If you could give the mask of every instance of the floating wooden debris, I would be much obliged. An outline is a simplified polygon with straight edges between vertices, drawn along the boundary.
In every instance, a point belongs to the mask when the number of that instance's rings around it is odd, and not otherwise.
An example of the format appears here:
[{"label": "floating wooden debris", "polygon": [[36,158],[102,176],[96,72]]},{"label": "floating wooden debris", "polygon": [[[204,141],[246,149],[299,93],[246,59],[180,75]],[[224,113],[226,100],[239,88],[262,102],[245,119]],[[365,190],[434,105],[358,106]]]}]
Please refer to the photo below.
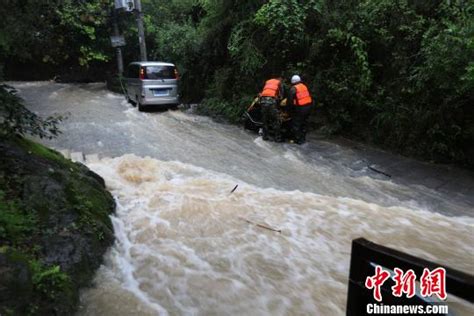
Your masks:
[{"label": "floating wooden debris", "polygon": [[242,217],[238,217],[242,220],[248,223],[256,226],[260,228],[261,228],[275,232],[281,233],[281,230],[276,229],[265,225],[254,222]]},{"label": "floating wooden debris", "polygon": [[393,177],[390,174],[386,173],[375,168],[369,165],[368,164],[368,168],[373,171],[386,176],[390,178]]}]

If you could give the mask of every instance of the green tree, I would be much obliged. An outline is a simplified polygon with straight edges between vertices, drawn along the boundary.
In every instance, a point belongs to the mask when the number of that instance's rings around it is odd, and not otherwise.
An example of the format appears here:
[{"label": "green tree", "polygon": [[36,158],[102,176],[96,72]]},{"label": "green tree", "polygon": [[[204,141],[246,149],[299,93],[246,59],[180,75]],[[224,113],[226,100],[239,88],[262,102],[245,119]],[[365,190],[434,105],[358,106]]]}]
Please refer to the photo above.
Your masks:
[{"label": "green tree", "polygon": [[[217,115],[236,121],[269,76],[280,74],[287,78],[298,72],[317,98],[316,123],[311,127],[329,133],[342,134],[403,153],[437,161],[457,162],[474,166],[474,120],[473,116],[474,92],[474,5],[472,1],[368,0],[239,0],[143,0],[148,50],[151,59],[177,63],[181,76],[181,94],[185,102],[201,102],[201,110],[208,115]],[[11,61],[41,62],[49,66],[62,68],[74,65],[85,68],[91,64],[100,69],[107,69],[113,53],[108,44],[111,0],[64,0],[57,7],[50,1],[7,1],[3,8],[5,17],[0,23],[0,59]],[[121,13],[120,24],[128,43],[124,50],[125,62],[137,60],[138,52],[136,23],[133,15]]]}]

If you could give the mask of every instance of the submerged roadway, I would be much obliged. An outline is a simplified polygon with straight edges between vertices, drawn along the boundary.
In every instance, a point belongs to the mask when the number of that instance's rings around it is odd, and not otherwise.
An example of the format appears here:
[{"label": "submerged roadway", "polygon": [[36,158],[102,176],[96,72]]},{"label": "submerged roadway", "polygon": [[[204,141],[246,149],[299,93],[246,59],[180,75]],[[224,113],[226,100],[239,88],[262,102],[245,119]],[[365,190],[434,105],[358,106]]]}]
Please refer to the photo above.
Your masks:
[{"label": "submerged roadway", "polygon": [[102,157],[115,157],[132,153],[138,156],[146,156],[167,161],[180,161],[230,175],[259,187],[310,192],[338,197],[349,197],[385,206],[402,206],[419,208],[452,216],[474,216],[474,176],[472,172],[449,166],[443,166],[424,163],[344,140],[332,141],[311,134],[306,144],[302,146],[264,142],[260,137],[239,127],[215,122],[209,118],[192,114],[190,110],[141,112],[126,102],[122,96],[106,90],[104,84],[60,84],[49,82],[11,82],[30,109],[42,116],[60,115],[66,118],[60,125],[61,135],[53,140],[40,140],[53,148],[82,152],[86,154],[98,154]]}]

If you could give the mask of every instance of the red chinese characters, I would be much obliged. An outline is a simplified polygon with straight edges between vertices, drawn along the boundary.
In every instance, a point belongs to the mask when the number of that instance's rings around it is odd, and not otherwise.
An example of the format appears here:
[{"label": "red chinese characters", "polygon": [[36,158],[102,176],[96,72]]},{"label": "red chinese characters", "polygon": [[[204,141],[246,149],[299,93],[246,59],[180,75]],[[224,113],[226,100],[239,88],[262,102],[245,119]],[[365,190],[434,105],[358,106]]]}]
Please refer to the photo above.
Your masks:
[{"label": "red chinese characters", "polygon": [[[446,272],[444,268],[439,267],[431,271],[429,269],[425,268],[419,282],[420,292],[419,294],[424,297],[428,297],[433,295],[437,295],[439,299],[444,300],[447,298],[446,285]],[[412,298],[416,293],[416,273],[411,269],[406,272],[398,268],[394,268],[394,275],[391,277],[395,284],[391,287],[393,296],[400,297],[405,294],[407,298]],[[376,301],[380,302],[382,301],[381,288],[385,282],[390,278],[390,272],[385,270],[380,266],[376,266],[375,275],[366,278],[365,285],[367,289],[373,289],[373,296]]]},{"label": "red chinese characters", "polygon": [[405,274],[400,268],[394,268],[395,275],[393,278],[395,284],[392,288],[392,294],[397,297],[401,297],[404,292],[408,298],[412,298],[415,294],[416,286],[415,282],[416,278],[414,271],[410,269]]},{"label": "red chinese characters", "polygon": [[369,289],[373,289],[374,290],[373,295],[374,295],[374,299],[380,302],[382,301],[382,297],[380,289],[384,282],[389,278],[390,274],[389,272],[383,270],[381,266],[376,266],[376,271],[374,276],[372,277],[367,277],[365,282],[365,286]]},{"label": "red chinese characters", "polygon": [[447,298],[446,287],[446,270],[440,267],[435,269],[430,272],[427,268],[424,269],[420,280],[421,294],[422,296],[427,297],[434,295],[437,295],[439,299],[444,300]]}]

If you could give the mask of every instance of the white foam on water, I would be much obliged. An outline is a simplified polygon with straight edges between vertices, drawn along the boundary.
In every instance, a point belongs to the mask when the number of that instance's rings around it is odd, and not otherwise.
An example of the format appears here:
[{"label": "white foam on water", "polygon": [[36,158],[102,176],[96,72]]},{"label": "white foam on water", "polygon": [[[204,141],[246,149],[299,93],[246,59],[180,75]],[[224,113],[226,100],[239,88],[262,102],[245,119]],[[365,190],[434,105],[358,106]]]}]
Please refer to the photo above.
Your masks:
[{"label": "white foam on water", "polygon": [[10,82],[6,82],[6,84],[14,86],[17,90],[17,87],[22,87],[26,88],[33,87],[39,87],[49,85],[52,83],[49,81],[27,81],[29,82],[23,81],[8,81]]},{"label": "white foam on water", "polygon": [[55,91],[51,93],[48,98],[51,99],[57,99],[58,97],[58,93],[59,92]]},{"label": "white foam on water", "polygon": [[258,137],[256,137],[253,142],[259,147],[267,150],[272,151],[273,149],[271,143],[267,141],[263,140],[264,139],[260,136]]},{"label": "white foam on water", "polygon": [[[327,196],[297,191],[282,191],[251,186],[231,177],[179,162],[167,162],[127,155],[88,164],[91,168],[105,178],[107,185],[117,200],[117,211],[113,219],[117,241],[107,255],[105,263],[96,276],[95,286],[82,293],[82,315],[154,315],[344,315],[346,301],[351,242],[354,238],[363,237],[375,242],[470,273],[474,267],[474,219],[466,217],[452,218],[422,210],[399,207],[385,207],[349,198]],[[457,302],[460,314],[470,315],[472,306]],[[283,231],[279,233],[257,226],[256,224]],[[237,183],[239,188],[230,193]]]},{"label": "white foam on water", "polygon": [[[128,116],[129,117],[134,118],[138,118],[141,113],[138,113],[138,110],[127,103],[126,107],[128,108],[122,112]],[[122,103],[127,101],[123,100]]]},{"label": "white foam on water", "polygon": [[107,92],[109,93],[106,93],[105,97],[109,99],[123,99],[124,97],[123,95],[115,93]]},{"label": "white foam on water", "polygon": [[300,163],[302,162],[297,158],[297,157],[294,152],[293,152],[289,150],[288,150],[284,153],[283,157],[293,162]]},{"label": "white foam on water", "polygon": [[120,103],[120,105],[124,107],[129,108],[131,107],[131,105],[127,100],[123,99]]},{"label": "white foam on water", "polygon": [[189,121],[194,122],[204,122],[208,123],[212,122],[210,118],[202,116],[193,116],[185,113],[181,111],[168,111],[166,114],[176,120],[181,122],[185,122]]}]

